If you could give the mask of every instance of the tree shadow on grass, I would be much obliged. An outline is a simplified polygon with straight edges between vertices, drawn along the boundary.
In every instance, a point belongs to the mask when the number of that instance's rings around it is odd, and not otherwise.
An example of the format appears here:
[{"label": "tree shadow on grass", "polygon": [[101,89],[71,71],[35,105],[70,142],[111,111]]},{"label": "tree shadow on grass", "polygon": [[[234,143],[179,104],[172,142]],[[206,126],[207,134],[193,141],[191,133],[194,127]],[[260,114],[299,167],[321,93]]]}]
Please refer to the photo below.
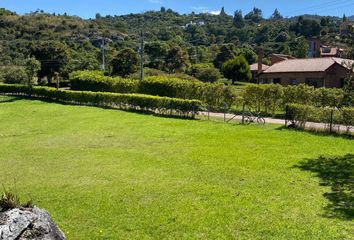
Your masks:
[{"label": "tree shadow on grass", "polygon": [[348,155],[333,157],[328,157],[322,156],[316,159],[309,159],[300,163],[297,167],[303,170],[310,171],[316,173],[319,178],[322,186],[331,186],[331,192],[325,193],[324,197],[328,199],[329,203],[325,209],[325,216],[330,217],[339,218],[347,220],[354,220],[354,154],[346,154]]},{"label": "tree shadow on grass", "polygon": [[22,98],[16,97],[5,97],[0,95],[0,103],[8,103],[17,101],[21,99]]},{"label": "tree shadow on grass", "polygon": [[279,126],[281,127],[277,127],[276,130],[283,131],[287,131],[300,132],[298,133],[304,132],[308,133],[312,135],[324,137],[328,137],[328,136],[340,138],[347,139],[354,139],[354,135],[353,133],[351,134],[343,132],[339,133],[338,132],[334,132],[330,133],[330,132],[316,130],[306,129],[300,129],[290,128],[283,126]]}]

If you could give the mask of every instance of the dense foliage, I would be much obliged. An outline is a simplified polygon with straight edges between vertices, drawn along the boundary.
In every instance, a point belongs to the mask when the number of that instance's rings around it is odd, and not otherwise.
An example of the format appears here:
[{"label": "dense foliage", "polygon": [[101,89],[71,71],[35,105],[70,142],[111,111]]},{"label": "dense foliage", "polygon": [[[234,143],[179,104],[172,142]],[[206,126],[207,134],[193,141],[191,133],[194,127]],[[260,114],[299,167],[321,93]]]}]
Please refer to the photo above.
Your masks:
[{"label": "dense foliage", "polygon": [[[284,53],[299,56],[306,56],[307,46],[303,40],[308,37],[320,37],[323,44],[330,45],[335,44],[345,48],[351,44],[351,35],[340,35],[340,30],[343,19],[331,17],[309,16],[309,15],[292,18],[284,18],[277,9],[269,19],[264,18],[261,9],[255,8],[245,15],[240,11],[236,11],[234,16],[227,15],[224,9],[219,15],[204,13],[179,14],[170,9],[161,8],[161,11],[148,11],[144,13],[119,16],[102,16],[98,13],[95,19],[86,20],[73,16],[46,13],[42,11],[21,15],[0,8],[0,34],[1,38],[0,55],[0,66],[11,65],[24,66],[26,58],[33,56],[41,62],[41,68],[38,72],[40,79],[45,78],[51,83],[56,74],[62,79],[66,79],[69,73],[76,70],[98,70],[103,61],[102,53],[103,49],[107,74],[115,73],[124,76],[136,70],[137,51],[140,46],[140,30],[144,28],[145,50],[145,66],[173,73],[188,71],[189,67],[201,63],[213,64],[219,69],[227,61],[241,55],[245,57],[250,65],[258,59],[256,54],[258,46],[264,47],[266,57],[271,53]],[[213,68],[195,75],[205,81],[214,81],[206,78],[208,72],[217,76]],[[131,49],[124,54],[120,51],[124,49]],[[132,60],[128,59],[126,55],[133,56]],[[128,63],[121,60],[132,61]]]},{"label": "dense foliage", "polygon": [[302,84],[295,86],[291,86],[283,87],[277,84],[265,85],[258,85],[252,84],[243,89],[243,99],[245,104],[250,107],[259,111],[269,112],[274,113],[278,110],[283,111],[288,104],[298,104],[319,107],[335,107],[339,108],[352,105],[348,103],[350,97],[347,97],[347,93],[341,89],[336,89],[316,88]]},{"label": "dense foliage", "polygon": [[200,101],[194,100],[189,100],[155,96],[136,94],[101,93],[93,92],[61,90],[57,90],[54,88],[36,86],[31,88],[24,85],[10,84],[0,84],[0,93],[4,94],[19,95],[29,95],[32,97],[48,99],[68,103],[91,105],[95,106],[112,107],[120,109],[128,109],[148,111],[156,112],[162,114],[176,114],[184,116],[189,116],[193,117],[198,111],[201,105]]},{"label": "dense foliage", "polygon": [[328,130],[333,131],[334,125],[338,124],[346,126],[347,132],[354,127],[354,108],[350,108],[346,107],[340,109],[336,108],[329,108],[317,107],[308,105],[296,104],[291,104],[287,106],[287,119],[293,123],[295,127],[300,128],[304,128],[307,122],[311,121],[312,122],[319,122],[327,124]]},{"label": "dense foliage", "polygon": [[119,77],[111,78],[113,77],[104,76],[101,72],[79,71],[71,74],[70,77],[72,91],[73,90],[103,92],[130,93],[138,93],[151,95],[185,99],[197,99],[202,101],[210,107],[217,108],[223,107],[226,102],[229,107],[233,104],[236,98],[236,92],[234,86],[226,86],[223,84],[216,84],[205,83],[194,80],[185,80],[178,78],[173,78],[165,76],[154,76],[146,77],[145,81],[140,81],[128,79],[124,79]]}]

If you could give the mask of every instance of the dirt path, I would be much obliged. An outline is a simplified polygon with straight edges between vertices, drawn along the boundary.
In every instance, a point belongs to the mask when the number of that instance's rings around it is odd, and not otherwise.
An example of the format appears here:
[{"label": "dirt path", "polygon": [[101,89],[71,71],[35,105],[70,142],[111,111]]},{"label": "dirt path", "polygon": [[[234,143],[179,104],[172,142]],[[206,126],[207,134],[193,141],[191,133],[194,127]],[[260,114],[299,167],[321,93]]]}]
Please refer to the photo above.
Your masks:
[{"label": "dirt path", "polygon": [[[308,129],[323,131],[329,128],[327,126],[325,123],[321,123],[307,122],[305,128]],[[276,124],[281,125],[285,125],[285,121],[284,119],[266,118],[265,119],[266,123]],[[234,119],[229,122],[236,121],[241,121],[243,116],[239,115],[235,116],[234,114],[225,114],[225,117],[226,121],[227,121],[233,118]],[[346,132],[347,130],[346,126],[340,125],[334,125],[334,131],[339,132]],[[210,112],[210,117],[223,118],[224,118],[224,113],[220,113]],[[208,112],[200,112],[199,114],[206,117],[208,116]],[[354,128],[351,128],[349,132],[354,133]]]}]

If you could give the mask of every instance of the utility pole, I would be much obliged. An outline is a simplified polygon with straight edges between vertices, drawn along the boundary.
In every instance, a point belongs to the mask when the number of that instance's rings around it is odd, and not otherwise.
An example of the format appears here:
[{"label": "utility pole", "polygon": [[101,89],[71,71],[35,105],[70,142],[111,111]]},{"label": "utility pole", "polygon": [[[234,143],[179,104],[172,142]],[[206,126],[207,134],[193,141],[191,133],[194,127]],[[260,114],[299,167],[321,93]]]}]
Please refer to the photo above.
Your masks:
[{"label": "utility pole", "polygon": [[143,81],[144,81],[144,37],[143,30],[141,30],[140,39],[141,40],[140,45],[140,52],[139,50],[140,54],[140,80]]},{"label": "utility pole", "polygon": [[105,71],[105,40],[102,36],[102,43],[101,47],[102,53],[102,70]]}]

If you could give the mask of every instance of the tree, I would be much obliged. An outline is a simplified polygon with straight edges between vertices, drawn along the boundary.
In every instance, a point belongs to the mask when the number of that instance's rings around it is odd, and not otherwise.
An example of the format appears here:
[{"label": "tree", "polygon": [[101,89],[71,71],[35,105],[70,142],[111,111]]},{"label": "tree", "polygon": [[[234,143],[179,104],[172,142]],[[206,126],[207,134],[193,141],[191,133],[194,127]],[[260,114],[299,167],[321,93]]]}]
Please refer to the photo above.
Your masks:
[{"label": "tree", "polygon": [[275,10],[271,16],[270,19],[273,20],[279,20],[283,19],[283,17],[280,13],[278,9],[275,9]]},{"label": "tree", "polygon": [[354,63],[353,65],[348,67],[350,67],[350,70],[347,77],[346,78],[344,84],[344,89],[343,87],[344,92],[344,96],[343,101],[344,105],[349,106],[353,106],[354,104]]},{"label": "tree", "polygon": [[165,68],[166,68],[168,72],[172,73],[177,72],[182,72],[186,67],[190,65],[188,53],[178,46],[175,46],[170,49],[165,59]]},{"label": "tree", "polygon": [[292,55],[291,49],[290,48],[288,44],[286,43],[284,43],[284,44],[280,46],[279,51],[281,54]]},{"label": "tree", "polygon": [[41,67],[38,75],[40,78],[47,77],[49,84],[52,84],[52,79],[56,71],[59,75],[63,71],[67,64],[69,60],[69,51],[67,46],[63,43],[56,41],[42,41],[44,42],[35,43],[32,47],[31,52],[34,57],[41,62]]},{"label": "tree", "polygon": [[222,64],[228,60],[235,58],[237,55],[237,53],[234,45],[232,44],[224,44],[220,47],[219,51],[214,60],[213,63],[216,68],[221,68]]},{"label": "tree", "polygon": [[349,21],[348,20],[347,16],[344,14],[343,15],[342,21],[345,22]]},{"label": "tree", "polygon": [[240,56],[240,55],[244,56],[248,63],[251,64],[255,63],[257,61],[258,57],[258,55],[250,48],[245,47],[243,48],[242,48],[238,50],[238,54],[236,55]]},{"label": "tree", "polygon": [[167,43],[159,41],[153,41],[155,42],[150,42],[145,45],[145,51],[148,56],[150,61],[148,65],[149,67],[162,70],[164,62],[164,60],[166,57],[169,50],[169,47]]},{"label": "tree", "polygon": [[129,48],[126,48],[118,52],[117,56],[112,60],[112,74],[115,75],[119,75],[123,77],[125,77],[130,74],[136,72],[138,68],[139,60],[138,54],[133,49]]},{"label": "tree", "polygon": [[222,7],[222,8],[219,15],[222,16],[227,16],[226,12],[225,11],[224,7]]},{"label": "tree", "polygon": [[245,19],[255,23],[258,23],[262,21],[263,19],[262,14],[262,10],[258,8],[255,7],[252,11],[245,16]]},{"label": "tree", "polygon": [[302,18],[304,17],[299,17],[297,22],[293,24],[290,25],[289,30],[294,32],[299,35],[301,35],[305,37],[309,37],[318,36],[320,35],[321,27],[319,23],[315,20],[307,19]]},{"label": "tree", "polygon": [[41,65],[39,61],[32,57],[27,59],[26,58],[25,65],[25,70],[28,77],[28,83],[27,81],[28,86],[31,86],[32,84],[33,78],[36,77],[41,68]]},{"label": "tree", "polygon": [[187,72],[190,76],[191,75],[204,82],[211,82],[211,83],[215,82],[221,78],[221,75],[219,70],[211,65],[212,64],[196,64],[189,68]]},{"label": "tree", "polygon": [[231,79],[233,84],[237,81],[248,81],[250,80],[252,76],[251,74],[250,67],[246,59],[242,56],[239,56],[235,58],[230,60],[229,60],[223,64],[221,70],[223,74],[227,79]]},{"label": "tree", "polygon": [[243,28],[245,24],[244,21],[243,17],[242,12],[241,10],[237,10],[236,12],[235,10],[233,21],[234,25],[238,28]]},{"label": "tree", "polygon": [[302,37],[298,39],[297,46],[295,53],[296,53],[296,57],[301,58],[306,58],[308,56],[309,46],[307,40],[303,37]]}]

